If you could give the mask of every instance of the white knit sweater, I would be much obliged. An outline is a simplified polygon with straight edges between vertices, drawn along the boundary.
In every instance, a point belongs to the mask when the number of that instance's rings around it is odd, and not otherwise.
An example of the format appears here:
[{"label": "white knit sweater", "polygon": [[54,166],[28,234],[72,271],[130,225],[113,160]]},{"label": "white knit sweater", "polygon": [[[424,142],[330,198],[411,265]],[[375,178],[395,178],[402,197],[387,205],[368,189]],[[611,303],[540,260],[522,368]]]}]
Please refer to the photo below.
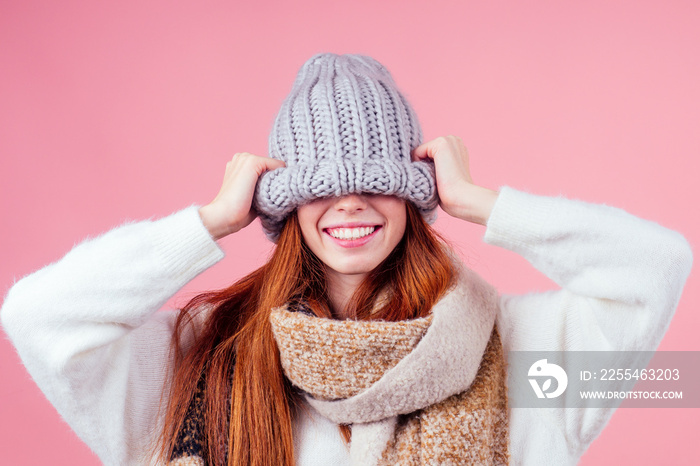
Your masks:
[{"label": "white knit sweater", "polygon": [[[65,257],[18,281],[8,293],[1,312],[2,323],[30,374],[70,426],[107,465],[152,464],[147,447],[160,429],[159,407],[161,390],[169,364],[169,345],[176,312],[155,312],[186,283],[224,257],[224,252],[207,232],[194,205],[159,220],[129,223],[75,246]],[[686,240],[680,234],[612,207],[561,198],[538,196],[503,186],[485,230],[484,242],[517,252],[562,288],[555,291],[518,295],[502,295],[497,320],[505,352],[521,350],[656,350],[670,323],[692,264],[692,253]],[[516,409],[510,409],[510,451],[513,465],[575,464],[610,419],[612,409]],[[297,420],[294,429],[298,465],[349,465],[349,454],[334,424],[317,414]]]}]

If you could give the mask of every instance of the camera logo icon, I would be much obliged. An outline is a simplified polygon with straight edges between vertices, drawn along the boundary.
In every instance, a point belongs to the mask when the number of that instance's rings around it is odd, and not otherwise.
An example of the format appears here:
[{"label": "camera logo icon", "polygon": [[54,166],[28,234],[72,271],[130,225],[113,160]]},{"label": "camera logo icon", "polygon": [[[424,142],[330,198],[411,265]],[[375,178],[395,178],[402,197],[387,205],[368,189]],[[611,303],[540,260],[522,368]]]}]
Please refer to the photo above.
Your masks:
[{"label": "camera logo icon", "polygon": [[[559,365],[552,363],[548,363],[546,359],[541,359],[532,364],[528,372],[529,381],[538,398],[555,398],[561,395],[566,389],[568,382],[568,378],[566,372]],[[557,381],[556,390],[550,391],[553,378]],[[541,387],[537,378],[546,378]]]}]

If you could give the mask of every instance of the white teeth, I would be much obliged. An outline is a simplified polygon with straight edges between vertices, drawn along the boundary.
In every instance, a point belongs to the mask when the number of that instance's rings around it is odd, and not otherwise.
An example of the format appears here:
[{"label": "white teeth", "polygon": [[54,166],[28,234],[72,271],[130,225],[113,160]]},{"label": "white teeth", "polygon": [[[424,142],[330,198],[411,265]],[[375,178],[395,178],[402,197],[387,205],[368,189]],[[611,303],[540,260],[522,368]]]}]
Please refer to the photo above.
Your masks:
[{"label": "white teeth", "polygon": [[349,228],[345,228],[329,229],[328,231],[330,235],[336,238],[348,240],[361,238],[370,234],[377,228],[373,226],[371,227]]}]

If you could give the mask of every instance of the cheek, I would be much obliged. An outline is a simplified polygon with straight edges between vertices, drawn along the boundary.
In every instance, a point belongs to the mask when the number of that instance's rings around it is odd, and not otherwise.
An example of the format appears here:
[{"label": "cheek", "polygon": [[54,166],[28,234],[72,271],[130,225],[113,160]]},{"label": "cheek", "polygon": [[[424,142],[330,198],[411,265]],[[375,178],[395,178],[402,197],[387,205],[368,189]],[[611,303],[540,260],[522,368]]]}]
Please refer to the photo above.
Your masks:
[{"label": "cheek", "polygon": [[308,245],[313,242],[315,229],[309,221],[304,219],[300,217],[299,219],[302,236]]},{"label": "cheek", "polygon": [[405,231],[406,227],[407,219],[406,204],[402,201],[396,201],[398,202],[393,202],[389,205],[387,205],[384,211],[387,217],[394,226],[394,230],[395,234],[401,237]]},{"label": "cheek", "polygon": [[302,234],[307,242],[307,244],[313,241],[319,235],[317,228],[318,223],[323,211],[313,204],[307,204],[297,209],[297,216]]},{"label": "cheek", "polygon": [[402,222],[400,221],[397,223],[394,229],[393,238],[393,243],[398,244],[398,243],[403,237],[405,233],[406,227],[406,222],[405,217]]},{"label": "cheek", "polygon": [[[406,229],[407,219],[405,212],[398,220],[396,231],[396,236],[394,239],[395,245],[404,237]],[[405,206],[400,206],[396,208],[402,210],[400,211],[404,212]]]}]

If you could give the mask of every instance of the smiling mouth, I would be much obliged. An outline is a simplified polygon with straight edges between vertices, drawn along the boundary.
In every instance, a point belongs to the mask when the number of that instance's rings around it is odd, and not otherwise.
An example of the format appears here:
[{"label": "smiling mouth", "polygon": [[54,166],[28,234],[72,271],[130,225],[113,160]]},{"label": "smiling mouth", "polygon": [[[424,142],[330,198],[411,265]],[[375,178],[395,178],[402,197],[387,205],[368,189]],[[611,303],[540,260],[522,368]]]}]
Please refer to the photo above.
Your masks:
[{"label": "smiling mouth", "polygon": [[334,238],[341,240],[354,240],[366,237],[374,233],[378,229],[382,227],[378,225],[365,227],[347,228],[337,228],[325,229],[324,231]]}]

